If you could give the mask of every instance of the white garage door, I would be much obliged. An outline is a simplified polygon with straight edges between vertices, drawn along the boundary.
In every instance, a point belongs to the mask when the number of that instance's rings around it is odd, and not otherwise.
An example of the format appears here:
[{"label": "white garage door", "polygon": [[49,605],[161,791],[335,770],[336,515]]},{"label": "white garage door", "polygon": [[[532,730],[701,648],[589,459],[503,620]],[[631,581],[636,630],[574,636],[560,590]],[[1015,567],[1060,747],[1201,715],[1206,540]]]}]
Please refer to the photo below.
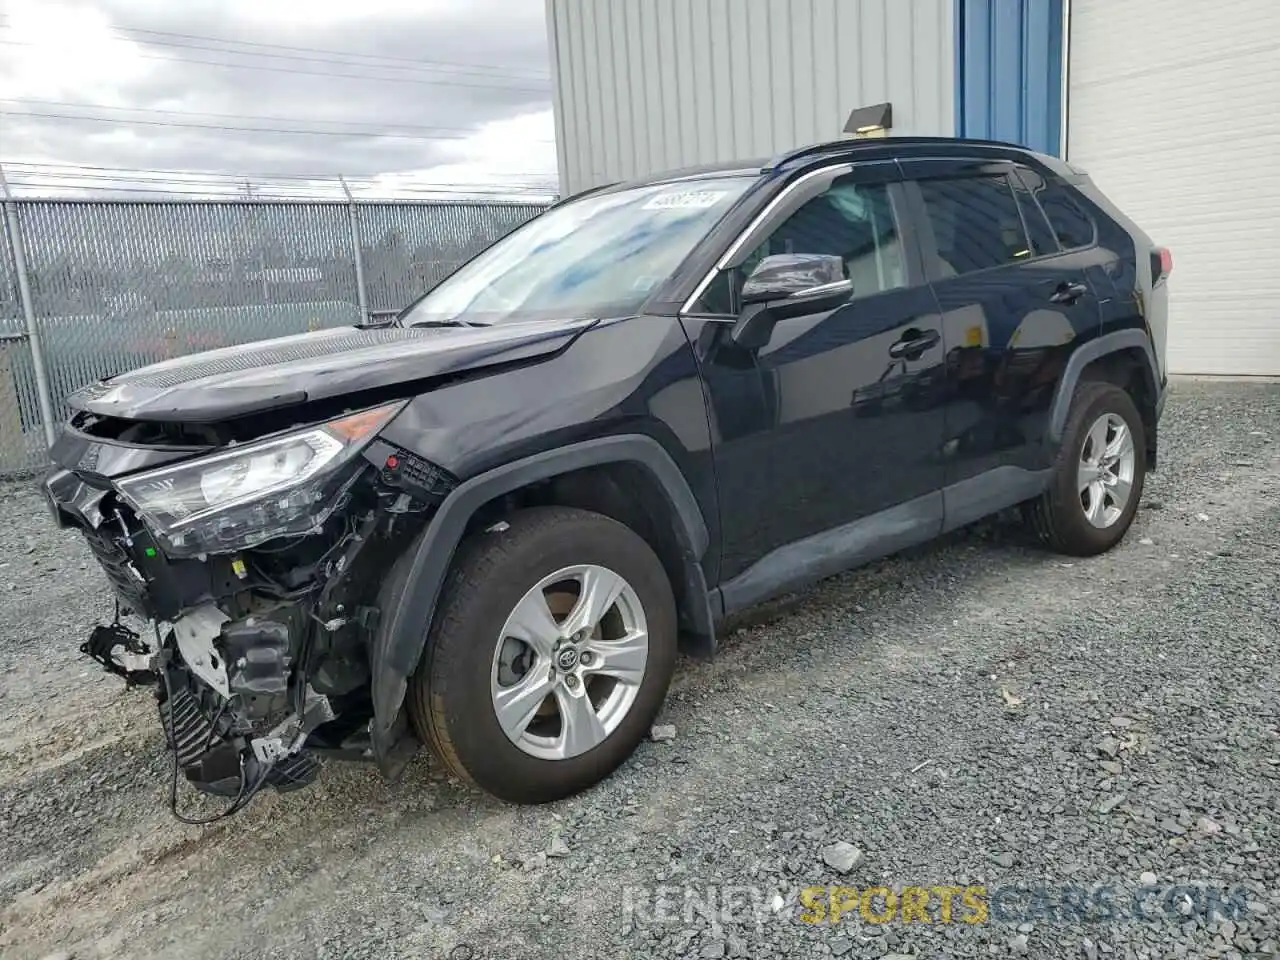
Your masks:
[{"label": "white garage door", "polygon": [[1173,373],[1280,375],[1280,2],[1267,0],[1072,0],[1070,7],[1068,160],[1090,172],[1098,186],[1173,255],[1168,366]]}]

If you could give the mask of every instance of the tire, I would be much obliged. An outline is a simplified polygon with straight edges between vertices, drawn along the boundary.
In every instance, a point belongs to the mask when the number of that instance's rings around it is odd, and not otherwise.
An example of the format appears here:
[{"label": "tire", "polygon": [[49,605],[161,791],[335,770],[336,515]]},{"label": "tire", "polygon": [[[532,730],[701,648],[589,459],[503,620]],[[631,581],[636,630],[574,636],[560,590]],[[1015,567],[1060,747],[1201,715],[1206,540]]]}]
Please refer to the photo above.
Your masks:
[{"label": "tire", "polygon": [[[634,752],[663,705],[677,656],[677,623],[673,592],[661,562],[646,542],[628,527],[603,515],[562,507],[538,507],[515,513],[504,524],[473,536],[462,544],[443,590],[421,665],[410,683],[408,702],[414,729],[451,773],[503,800],[516,803],[543,803],[573,795],[606,778]],[[587,583],[610,586],[609,572],[623,580],[622,594],[604,613],[593,636],[546,651],[544,640],[528,643],[514,637],[548,632],[524,628],[536,620],[522,611],[551,609],[553,633],[563,631],[572,614],[585,616],[590,604],[579,604]],[[523,727],[509,719],[510,735],[499,721],[497,704],[502,696],[510,718],[536,708]],[[604,674],[625,647],[627,662],[632,683]],[[634,667],[641,643],[633,638],[647,632],[647,650],[638,677]],[[596,717],[596,725],[581,719],[566,724],[564,709],[582,719],[584,704]],[[577,571],[543,589],[539,583],[567,570]],[[571,646],[578,661],[567,671],[563,668]],[[598,716],[591,700],[601,698]],[[551,692],[538,698],[545,684]],[[585,691],[590,699],[572,696]]]},{"label": "tire", "polygon": [[[1143,492],[1146,469],[1146,437],[1141,416],[1129,394],[1111,383],[1086,381],[1079,384],[1074,395],[1048,491],[1026,506],[1027,519],[1042,541],[1054,550],[1074,556],[1093,556],[1109,550],[1121,540],[1131,525]],[[1127,429],[1133,447],[1130,487],[1121,509],[1114,498],[1117,487],[1101,482],[1106,495],[1099,501],[1096,486],[1087,491],[1083,489],[1082,460],[1092,457],[1098,446],[1096,433],[1091,441],[1090,434],[1105,416],[1112,428],[1118,419]],[[1103,509],[1095,513],[1103,525],[1090,520],[1089,508],[1100,501]],[[1116,473],[1124,473],[1123,464],[1119,464]]]}]

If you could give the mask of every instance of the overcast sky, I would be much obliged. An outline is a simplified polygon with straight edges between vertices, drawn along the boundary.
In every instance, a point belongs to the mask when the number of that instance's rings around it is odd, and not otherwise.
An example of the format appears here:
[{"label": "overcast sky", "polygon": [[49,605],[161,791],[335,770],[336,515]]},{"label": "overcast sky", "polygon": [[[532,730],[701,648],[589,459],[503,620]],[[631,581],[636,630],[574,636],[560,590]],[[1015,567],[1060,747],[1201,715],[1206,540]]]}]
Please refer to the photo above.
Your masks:
[{"label": "overcast sky", "polygon": [[183,189],[206,190],[215,179],[236,190],[231,174],[253,180],[259,192],[313,189],[294,177],[345,174],[358,192],[417,196],[431,184],[447,191],[517,185],[555,189],[555,154],[543,0],[0,0],[0,158],[11,182],[54,184],[53,174],[78,168],[81,184],[101,188],[154,189],[151,176],[121,180],[123,170],[195,171],[191,176],[154,175],[155,181],[190,182]]}]

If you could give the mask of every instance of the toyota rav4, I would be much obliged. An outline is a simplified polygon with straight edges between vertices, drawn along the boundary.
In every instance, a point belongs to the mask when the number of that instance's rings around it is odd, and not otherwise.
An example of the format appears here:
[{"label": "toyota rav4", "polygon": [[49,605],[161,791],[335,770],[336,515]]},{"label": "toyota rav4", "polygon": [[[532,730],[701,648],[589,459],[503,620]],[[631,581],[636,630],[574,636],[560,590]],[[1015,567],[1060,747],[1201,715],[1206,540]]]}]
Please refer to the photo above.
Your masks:
[{"label": "toyota rav4", "polygon": [[[724,618],[748,606],[1015,506],[1051,548],[1082,557],[1110,549],[1126,534],[1157,452],[1171,258],[1068,163],[1003,143],[909,138],[818,144],[763,163],[726,165],[598,188],[555,205],[474,258],[388,323],[317,332],[174,359],[92,385],[76,394],[44,487],[60,523],[81,529],[115,591],[117,618],[95,629],[82,648],[111,671],[154,685],[174,771],[237,810],[265,785],[284,790],[311,782],[324,755],[371,760],[393,778],[423,743],[449,772],[511,802],[543,802],[573,794],[608,776],[639,745],[661,708],[679,651],[709,656]],[[120,619],[126,611],[150,623],[141,635]]]}]

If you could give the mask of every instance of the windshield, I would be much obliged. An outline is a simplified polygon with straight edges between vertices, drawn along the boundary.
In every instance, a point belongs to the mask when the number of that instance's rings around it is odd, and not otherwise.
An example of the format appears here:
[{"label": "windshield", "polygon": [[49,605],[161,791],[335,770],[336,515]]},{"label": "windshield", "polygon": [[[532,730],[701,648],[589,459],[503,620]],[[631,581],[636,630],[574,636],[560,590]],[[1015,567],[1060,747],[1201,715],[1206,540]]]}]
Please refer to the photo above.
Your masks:
[{"label": "windshield", "polygon": [[549,211],[498,242],[441,283],[400,318],[403,326],[460,321],[477,324],[562,317],[608,317],[636,311],[656,286],[665,281],[734,202],[755,180],[747,176],[734,176],[636,187],[582,198]]}]

